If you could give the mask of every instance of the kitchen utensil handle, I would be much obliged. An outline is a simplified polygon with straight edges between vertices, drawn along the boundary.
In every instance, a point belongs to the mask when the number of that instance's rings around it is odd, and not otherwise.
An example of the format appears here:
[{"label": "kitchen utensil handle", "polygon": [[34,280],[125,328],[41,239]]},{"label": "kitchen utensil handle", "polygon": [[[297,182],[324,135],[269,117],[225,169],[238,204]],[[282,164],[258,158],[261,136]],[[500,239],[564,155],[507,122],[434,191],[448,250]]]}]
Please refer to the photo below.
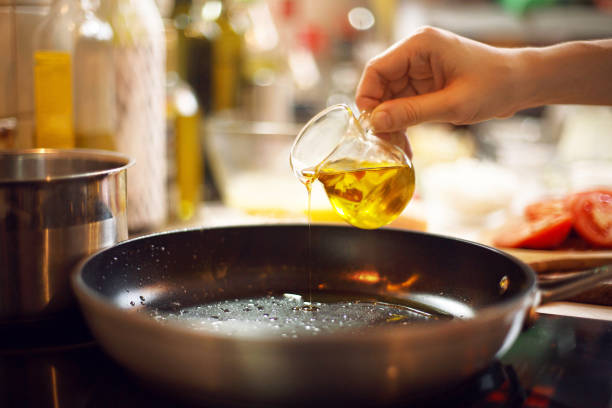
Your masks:
[{"label": "kitchen utensil handle", "polygon": [[605,265],[569,274],[565,274],[564,278],[556,278],[554,274],[549,275],[548,280],[545,275],[541,275],[538,282],[541,293],[541,304],[552,302],[558,300],[567,299],[580,293],[593,288],[598,284],[607,280],[612,280],[612,264]]}]

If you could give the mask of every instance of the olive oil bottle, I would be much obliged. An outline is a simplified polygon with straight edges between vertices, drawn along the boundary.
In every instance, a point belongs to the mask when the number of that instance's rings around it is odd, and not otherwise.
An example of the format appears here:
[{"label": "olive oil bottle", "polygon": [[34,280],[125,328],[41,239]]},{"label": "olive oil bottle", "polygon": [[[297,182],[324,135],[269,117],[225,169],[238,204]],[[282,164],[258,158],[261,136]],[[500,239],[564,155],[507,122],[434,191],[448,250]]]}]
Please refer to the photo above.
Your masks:
[{"label": "olive oil bottle", "polygon": [[241,64],[242,38],[233,27],[230,20],[229,11],[229,1],[225,0],[221,2],[222,6],[221,12],[219,16],[215,21],[218,28],[217,34],[213,37],[212,46],[213,67],[212,72],[213,85],[212,89],[213,99],[213,110],[216,112],[236,108],[239,102],[239,92],[241,84]]},{"label": "olive oil bottle", "polygon": [[178,66],[179,56],[179,33],[170,20],[165,20],[166,46],[166,95],[167,105],[166,117],[168,172],[169,217],[185,221],[193,217],[202,198],[203,172],[202,144],[200,138],[200,131],[201,113],[199,103],[193,90],[180,76]]},{"label": "olive oil bottle", "polygon": [[229,1],[221,0],[194,0],[189,15],[190,22],[184,30],[186,59],[186,80],[195,90],[204,112],[217,112],[235,108],[239,102],[239,92],[241,84],[241,69],[242,37],[234,28],[230,20]]},{"label": "olive oil bottle", "polygon": [[48,15],[37,28],[33,36],[34,61],[33,72],[34,103],[35,111],[35,138],[34,143],[35,147],[52,148],[71,148],[75,146],[75,142],[73,122],[73,58],[75,31],[83,17],[82,10],[78,1],[74,0],[56,0],[53,4]]}]

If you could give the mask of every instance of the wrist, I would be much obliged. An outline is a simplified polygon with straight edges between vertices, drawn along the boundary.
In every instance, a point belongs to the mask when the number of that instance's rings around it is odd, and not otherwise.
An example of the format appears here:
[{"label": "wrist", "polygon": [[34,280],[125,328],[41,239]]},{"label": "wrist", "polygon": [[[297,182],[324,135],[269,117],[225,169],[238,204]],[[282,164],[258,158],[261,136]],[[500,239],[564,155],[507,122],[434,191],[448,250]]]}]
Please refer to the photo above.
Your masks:
[{"label": "wrist", "polygon": [[604,105],[612,103],[612,81],[608,80],[612,69],[612,40],[602,41],[579,41],[539,48],[527,48],[517,49],[515,53],[516,63],[516,74],[515,81],[520,109],[543,105],[558,104],[599,104]]},{"label": "wrist", "polygon": [[513,76],[511,83],[513,88],[514,100],[516,107],[515,111],[521,110],[546,104],[550,95],[550,91],[551,85],[544,68],[543,61],[542,50],[537,48],[522,48],[514,50],[511,54],[513,61]]}]

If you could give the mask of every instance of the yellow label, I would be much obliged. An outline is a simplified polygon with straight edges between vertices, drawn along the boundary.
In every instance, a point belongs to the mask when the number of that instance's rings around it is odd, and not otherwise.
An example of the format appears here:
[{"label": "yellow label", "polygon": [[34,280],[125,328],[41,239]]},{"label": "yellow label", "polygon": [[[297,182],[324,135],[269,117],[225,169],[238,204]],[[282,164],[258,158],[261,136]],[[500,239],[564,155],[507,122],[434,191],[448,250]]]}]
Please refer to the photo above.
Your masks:
[{"label": "yellow label", "polygon": [[68,52],[56,51],[35,51],[34,56],[34,87],[36,130],[36,147],[53,148],[73,148],[76,144],[73,129],[72,73],[71,68],[71,57]]}]

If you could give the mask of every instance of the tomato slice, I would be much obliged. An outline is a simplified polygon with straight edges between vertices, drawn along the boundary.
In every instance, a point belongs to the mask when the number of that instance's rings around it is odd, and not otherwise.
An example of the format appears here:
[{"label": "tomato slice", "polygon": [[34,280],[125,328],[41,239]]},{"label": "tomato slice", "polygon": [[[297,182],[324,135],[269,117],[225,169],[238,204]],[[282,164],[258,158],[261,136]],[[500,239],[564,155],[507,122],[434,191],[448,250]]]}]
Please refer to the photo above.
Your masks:
[{"label": "tomato slice", "polygon": [[527,220],[534,221],[554,215],[570,215],[568,205],[567,199],[563,198],[559,198],[557,199],[548,199],[532,203],[526,206],[524,210],[524,215]]},{"label": "tomato slice", "polygon": [[589,195],[593,193],[600,193],[605,194],[612,195],[612,189],[601,188],[599,189],[594,189],[577,192],[568,195],[565,200],[568,211],[571,211],[575,201],[582,196]]},{"label": "tomato slice", "polygon": [[501,247],[518,248],[543,249],[550,249],[555,248],[562,244],[568,236],[572,228],[572,220],[568,212],[563,214],[541,215],[538,219],[530,220],[526,218],[513,221],[502,228],[493,240],[493,245]]},{"label": "tomato slice", "polygon": [[605,190],[599,190],[576,194],[570,199],[571,211],[574,221],[574,227],[577,233],[586,241],[596,246],[605,247],[612,247],[612,192]]}]

